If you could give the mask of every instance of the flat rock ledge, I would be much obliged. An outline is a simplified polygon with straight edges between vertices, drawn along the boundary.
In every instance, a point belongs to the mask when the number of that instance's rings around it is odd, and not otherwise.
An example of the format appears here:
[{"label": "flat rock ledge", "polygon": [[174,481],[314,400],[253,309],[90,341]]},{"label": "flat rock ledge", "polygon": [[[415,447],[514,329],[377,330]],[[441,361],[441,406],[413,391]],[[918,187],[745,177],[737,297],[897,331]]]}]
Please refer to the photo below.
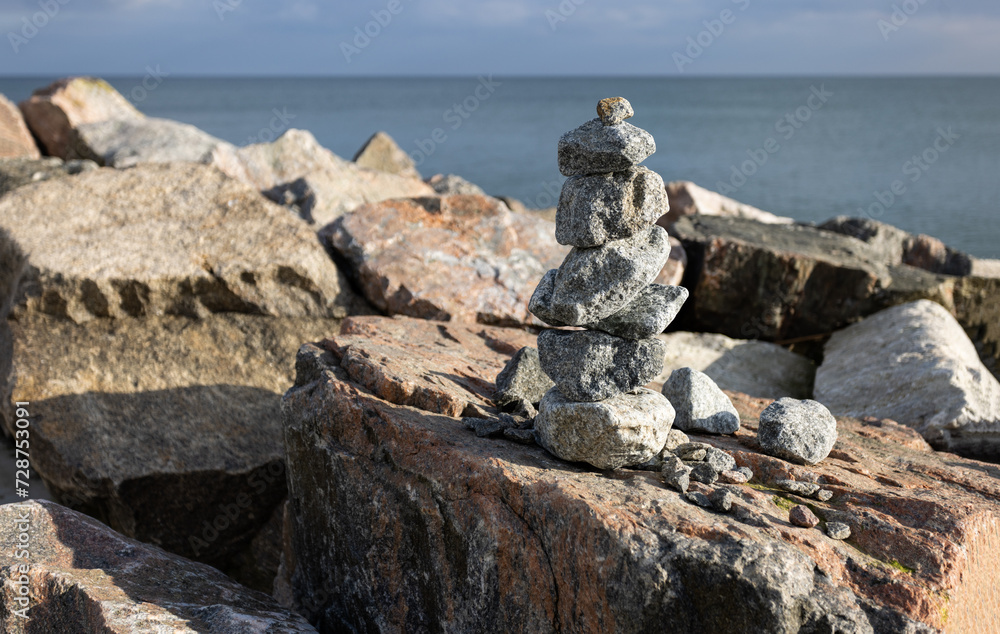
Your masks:
[{"label": "flat rock ledge", "polygon": [[[4,585],[0,606],[0,627],[8,634],[83,632],[126,634],[137,632],[239,634],[263,632],[299,633],[316,632],[301,616],[281,607],[272,597],[240,586],[214,568],[189,561],[121,535],[88,517],[46,500],[0,506],[0,576]],[[20,588],[28,589],[27,613],[22,611]],[[26,543],[30,557],[18,558]]]},{"label": "flat rock ledge", "polygon": [[[345,320],[343,334],[299,350],[296,385],[283,397],[283,415],[290,496],[284,569],[279,580],[289,586],[288,598],[322,631],[493,631],[497,622],[511,630],[540,632],[759,631],[931,632],[942,627],[960,632],[991,619],[1000,585],[992,560],[1000,535],[1000,468],[932,451],[917,432],[888,420],[840,418],[837,444],[825,462],[809,468],[763,454],[756,444],[757,418],[770,401],[728,392],[741,417],[741,429],[731,437],[690,436],[726,451],[755,474],[749,485],[732,486],[732,510],[725,514],[691,504],[653,472],[625,470],[604,472],[557,460],[540,447],[477,437],[456,416],[490,414],[483,397],[511,354],[532,341],[523,331],[401,318],[357,317]],[[834,494],[828,501],[802,498],[777,486],[779,479],[816,483]],[[821,522],[817,528],[796,527],[787,510],[805,503]],[[848,524],[851,534],[844,542],[825,533],[827,521]],[[690,491],[708,496],[713,488],[692,481]]]}]

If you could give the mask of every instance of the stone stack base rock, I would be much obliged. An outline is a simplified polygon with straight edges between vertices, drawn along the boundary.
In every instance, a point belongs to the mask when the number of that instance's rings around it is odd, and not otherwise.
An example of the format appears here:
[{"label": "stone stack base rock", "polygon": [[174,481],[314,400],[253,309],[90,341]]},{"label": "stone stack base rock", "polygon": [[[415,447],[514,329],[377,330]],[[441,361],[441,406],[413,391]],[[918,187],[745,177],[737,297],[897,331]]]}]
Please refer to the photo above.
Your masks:
[{"label": "stone stack base rock", "polygon": [[535,423],[537,440],[551,453],[565,460],[586,462],[603,470],[644,463],[662,450],[676,412],[664,395],[642,388],[662,371],[665,347],[657,337],[675,317],[688,294],[685,288],[652,284],[668,259],[670,247],[666,231],[654,223],[670,209],[662,177],[639,164],[656,150],[652,135],[624,121],[634,114],[628,101],[620,97],[601,100],[597,108],[599,117],[562,136],[557,147],[560,172],[566,176],[556,214],[556,240],[573,248],[557,269],[550,270],[536,288],[528,309],[543,322],[556,327],[575,326],[585,330],[547,330],[537,337],[541,367],[555,384],[541,401]]}]

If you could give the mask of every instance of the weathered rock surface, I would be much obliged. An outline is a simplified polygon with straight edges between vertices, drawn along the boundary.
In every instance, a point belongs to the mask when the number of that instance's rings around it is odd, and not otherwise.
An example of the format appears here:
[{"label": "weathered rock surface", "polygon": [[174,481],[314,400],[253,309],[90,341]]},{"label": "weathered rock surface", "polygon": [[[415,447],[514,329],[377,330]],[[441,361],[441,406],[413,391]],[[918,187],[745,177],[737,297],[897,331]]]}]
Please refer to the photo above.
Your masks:
[{"label": "weathered rock surface", "polygon": [[36,159],[40,158],[40,152],[25,123],[22,114],[16,105],[7,99],[4,95],[0,93],[0,159],[11,158],[19,158]]},{"label": "weathered rock surface", "polygon": [[502,408],[522,400],[532,404],[538,404],[546,392],[555,385],[541,367],[538,351],[535,347],[526,346],[517,351],[496,378],[493,400],[496,405]]},{"label": "weathered rock surface", "polygon": [[688,215],[677,221],[672,230],[684,245],[690,262],[684,284],[692,294],[677,322],[682,329],[720,332],[732,337],[777,340],[827,334],[886,307],[924,298],[954,307],[955,278],[936,275],[906,265],[886,266],[882,255],[873,246],[858,239],[807,226],[766,224],[746,219]]},{"label": "weathered rock surface", "polygon": [[358,300],[309,227],[283,209],[261,198],[259,194],[208,166],[181,163],[141,165],[125,171],[102,169],[22,187],[0,198],[0,223],[29,256],[29,271],[24,280],[24,310],[42,312],[81,322],[95,318],[179,314],[197,317],[224,311],[289,316],[343,316]]},{"label": "weathered rock surface", "polygon": [[659,339],[628,340],[597,331],[585,331],[547,330],[538,335],[538,351],[542,369],[551,378],[562,395],[572,401],[592,402],[611,398],[623,392],[630,392],[646,384],[661,371],[665,347]]},{"label": "weathered rock surface", "polygon": [[93,161],[85,160],[73,160],[66,162],[54,157],[48,157],[40,159],[0,159],[0,196],[23,186],[45,180],[78,174],[99,167]]},{"label": "weathered rock surface", "polygon": [[600,469],[613,469],[644,463],[659,453],[666,441],[675,412],[669,402],[658,393],[641,388],[636,393],[620,394],[598,402],[580,402],[567,399],[557,387],[549,391],[542,400],[535,421],[536,437],[540,445],[559,458],[573,462],[586,462]]},{"label": "weathered rock surface", "polygon": [[664,383],[672,371],[687,367],[703,372],[722,389],[736,391],[758,397],[776,399],[784,397],[811,398],[816,366],[811,360],[775,344],[756,340],[738,340],[716,333],[695,333],[678,331],[658,336],[667,344],[663,371],[652,383]]},{"label": "weathered rock surface", "polygon": [[[293,356],[303,338],[319,339],[336,331],[339,322],[330,319],[268,317],[234,314],[215,315],[196,321],[182,317],[148,317],[144,319],[93,320],[81,325],[44,315],[28,314],[13,322],[13,375],[0,376],[0,394],[31,403],[31,462],[57,501],[92,516],[131,537],[228,570],[232,559],[245,549],[286,493],[280,421],[280,394],[294,381]],[[14,433],[14,418],[10,401],[4,397],[0,410],[6,433]]]},{"label": "weathered rock surface", "polygon": [[652,135],[646,131],[627,123],[608,126],[603,125],[598,117],[561,136],[558,145],[558,162],[560,171],[564,176],[587,175],[623,171],[640,163],[655,152],[656,147]]},{"label": "weathered rock surface", "polygon": [[739,429],[740,421],[739,416],[729,399],[710,377],[694,369],[685,367],[673,371],[663,385],[662,393],[671,403],[677,412],[674,423],[677,428],[685,432],[704,432],[716,434],[731,434]]},{"label": "weathered rock surface", "polygon": [[[421,390],[463,389],[455,381],[488,384],[521,342],[501,354],[488,349],[486,338],[470,336],[462,347],[437,330],[442,324],[403,319],[351,318],[387,345],[370,360],[375,366],[407,355],[417,366],[400,378],[389,370],[377,396],[347,377],[335,356],[308,345],[300,356],[298,384],[284,400],[291,500],[285,583],[320,629],[490,631],[498,623],[517,631],[631,632],[672,630],[698,632],[797,631],[930,632],[929,626],[971,632],[994,616],[998,582],[993,555],[1000,532],[1000,475],[995,466],[932,452],[913,430],[890,421],[841,419],[837,448],[822,464],[806,468],[763,454],[756,443],[757,417],[769,401],[729,393],[744,423],[735,435],[693,437],[732,453],[738,463],[756,473],[753,487],[735,486],[729,515],[694,506],[650,471],[603,472],[552,459],[542,448],[476,437],[458,419],[415,408],[409,396]],[[769,483],[786,478],[822,483],[837,494],[829,501],[809,500],[822,521],[849,523],[853,534],[846,543],[790,524],[786,509],[799,502]],[[422,331],[428,349],[448,349],[475,358],[462,376],[440,367],[437,358],[425,363],[397,347],[416,338]],[[406,337],[382,336],[383,324],[410,323]],[[709,495],[709,487],[691,482],[691,490]],[[450,335],[459,335],[458,326],[447,323]]]},{"label": "weathered rock surface", "polygon": [[339,157],[320,145],[313,135],[307,131],[290,129],[272,143],[261,143],[240,148],[232,155],[218,152],[213,161],[224,172],[251,185],[276,202],[287,206],[308,221],[323,226],[343,214],[364,204],[378,202],[386,199],[434,195],[434,190],[420,180],[361,167]]},{"label": "weathered rock surface", "polygon": [[891,225],[867,218],[856,218],[844,216],[839,216],[818,225],[820,229],[854,237],[871,245],[887,265],[905,264],[936,273],[951,275],[968,275],[972,269],[972,258],[966,254],[949,248],[939,240],[930,236],[912,234]]},{"label": "weathered rock surface", "polygon": [[597,113],[602,123],[607,126],[616,125],[621,123],[635,114],[630,102],[622,97],[615,97],[603,99],[597,104]]},{"label": "weathered rock surface", "polygon": [[979,358],[975,348],[958,323],[943,307],[928,301],[919,301],[885,310],[833,335],[825,348],[823,363],[817,372],[815,396],[837,414],[889,418],[913,427],[929,441],[943,449],[959,453],[988,454],[1000,452],[1000,382],[988,372]]},{"label": "weathered rock surface", "polygon": [[471,196],[448,196],[444,197],[388,201],[358,209],[321,230],[321,237],[346,264],[351,276],[371,304],[386,312],[423,318],[513,325],[537,323],[525,309],[530,294],[546,270],[556,265],[568,249],[555,243],[550,222],[529,215],[513,213],[497,199]]},{"label": "weathered rock surface", "polygon": [[214,161],[217,152],[236,152],[235,147],[191,125],[167,119],[142,117],[117,120],[110,120],[78,125],[71,130],[67,158],[92,160],[101,165],[118,168],[130,167],[143,163],[161,163],[183,161],[208,164]]},{"label": "weathered rock surface", "polygon": [[662,178],[653,171],[641,166],[620,172],[587,176],[570,177],[563,185],[557,210],[555,233],[557,241],[561,244],[582,247],[593,247],[634,235],[656,221],[669,207]]},{"label": "weathered rock surface", "polygon": [[825,459],[833,448],[837,438],[837,422],[828,409],[819,402],[811,400],[799,400],[786,397],[775,401],[762,412],[758,432],[758,441],[762,449],[767,453],[795,463],[814,465]]},{"label": "weathered rock surface", "polygon": [[488,196],[482,188],[458,175],[454,174],[435,174],[424,181],[433,189],[436,194],[443,196],[461,195],[474,196]]},{"label": "weathered rock surface", "polygon": [[682,244],[674,237],[670,235],[669,242],[670,248],[669,259],[657,277],[654,281],[656,283],[669,286],[677,286],[681,285],[687,264],[687,256]]},{"label": "weathered rock surface", "polygon": [[353,161],[358,166],[414,179],[420,179],[421,177],[412,158],[400,148],[393,138],[384,131],[378,131],[366,141],[354,156]]},{"label": "weathered rock surface", "polygon": [[[25,634],[36,632],[102,632],[120,634],[151,632],[238,634],[250,632],[316,632],[301,616],[282,607],[268,595],[244,588],[213,568],[186,560],[123,536],[92,519],[51,502],[35,501],[0,506],[0,567],[4,588],[0,617],[4,633]],[[29,595],[29,606],[18,603],[18,587],[25,587]],[[29,558],[18,558],[21,535],[27,540]],[[17,612],[27,606],[26,619]]]},{"label": "weathered rock surface", "polygon": [[666,262],[670,250],[666,232],[656,225],[631,237],[593,248],[573,248],[555,272],[548,272],[535,289],[528,304],[530,312],[547,323],[574,325],[594,324],[625,308],[656,278]]},{"label": "weathered rock surface", "polygon": [[90,77],[71,77],[58,80],[47,87],[35,91],[31,97],[20,104],[20,108],[31,131],[38,140],[45,154],[65,159],[74,157],[68,155],[71,147],[72,132],[77,126],[111,120],[124,121],[137,121],[143,119],[143,115],[109,84],[101,79]]},{"label": "weathered rock surface", "polygon": [[711,216],[737,217],[745,218],[768,224],[790,224],[795,221],[791,218],[778,216],[732,199],[710,190],[701,187],[690,181],[674,181],[665,185],[670,202],[670,210],[657,223],[669,230],[678,219],[684,216],[697,214]]}]

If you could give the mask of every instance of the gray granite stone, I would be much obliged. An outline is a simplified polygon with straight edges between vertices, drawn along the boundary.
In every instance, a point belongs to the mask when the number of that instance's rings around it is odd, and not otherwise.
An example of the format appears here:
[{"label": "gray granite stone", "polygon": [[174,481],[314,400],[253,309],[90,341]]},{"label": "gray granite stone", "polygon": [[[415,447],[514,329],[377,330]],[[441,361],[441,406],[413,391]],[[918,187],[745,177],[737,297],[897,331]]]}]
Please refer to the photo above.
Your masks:
[{"label": "gray granite stone", "polygon": [[493,400],[497,406],[506,409],[516,406],[522,399],[532,405],[539,403],[544,394],[555,384],[542,370],[537,349],[526,346],[517,351],[496,378]]},{"label": "gray granite stone", "polygon": [[634,116],[634,111],[629,101],[622,97],[603,98],[597,105],[597,113],[603,124],[607,126],[620,124],[627,119]]},{"label": "gray granite stone", "polygon": [[[632,302],[615,314],[596,322],[582,325],[587,329],[598,330],[623,338],[636,340],[647,338],[661,334],[677,315],[688,296],[688,290],[682,287],[651,284],[641,291]],[[569,326],[549,316],[546,322],[554,326]],[[554,280],[554,276],[547,277],[541,282],[547,284]]]},{"label": "gray granite stone", "polygon": [[655,391],[641,388],[634,394],[623,394],[598,402],[577,402],[569,400],[556,388],[552,388],[542,400],[535,421],[536,439],[539,444],[555,456],[565,460],[586,462],[600,469],[613,469],[646,462],[662,449],[673,420],[674,412],[668,401]]},{"label": "gray granite stone", "polygon": [[828,522],[826,525],[826,529],[827,535],[833,539],[840,540],[848,539],[851,535],[851,530],[848,524],[840,522]]},{"label": "gray granite stone", "polygon": [[611,242],[599,247],[587,248],[574,247],[557,269],[546,274],[535,290],[529,302],[529,310],[545,323],[579,326],[598,322],[624,309],[657,277],[668,259],[670,247],[667,232],[658,226],[653,226],[628,238]]},{"label": "gray granite stone", "polygon": [[560,244],[584,247],[600,246],[610,241],[628,237],[656,222],[669,208],[665,186],[661,177],[645,167],[635,167],[624,171],[586,176],[575,176],[568,179],[563,185],[557,209],[555,237]]},{"label": "gray granite stone", "polygon": [[683,432],[676,428],[672,428],[668,435],[667,441],[664,447],[664,452],[673,452],[678,447],[689,442],[688,436]]},{"label": "gray granite stone", "polygon": [[593,174],[622,171],[640,163],[656,151],[655,143],[651,134],[628,123],[622,123],[610,126],[604,126],[598,117],[561,136],[558,145],[558,164],[561,173],[566,176]]},{"label": "gray granite stone", "polygon": [[630,392],[644,385],[659,373],[665,349],[660,339],[652,338],[636,341],[615,337],[599,331],[580,331],[548,330],[541,333],[537,339],[541,367],[565,396],[571,400],[589,402],[604,400],[625,392]]},{"label": "gray granite stone", "polygon": [[736,469],[736,460],[728,453],[720,449],[711,446],[707,451],[705,461],[709,464],[718,472],[730,471]]},{"label": "gray granite stone", "polygon": [[687,500],[696,505],[705,508],[712,508],[712,503],[709,497],[702,493],[698,492],[689,492],[685,494]]},{"label": "gray granite stone", "polygon": [[719,434],[733,434],[739,429],[739,414],[730,400],[707,375],[691,368],[681,368],[673,372],[663,386],[662,392],[674,406],[677,411],[676,427],[684,431],[698,431]]},{"label": "gray granite stone", "polygon": [[816,401],[782,398],[768,406],[761,414],[758,430],[758,441],[765,453],[799,464],[816,464],[828,456],[837,439],[837,424],[835,419],[826,407]]},{"label": "gray granite stone", "polygon": [[728,489],[720,487],[708,495],[714,509],[721,512],[729,512],[732,508],[734,497],[732,493]]},{"label": "gray granite stone", "polygon": [[820,489],[820,485],[814,483],[795,481],[787,479],[776,480],[775,485],[779,488],[785,491],[807,497],[815,495]]}]

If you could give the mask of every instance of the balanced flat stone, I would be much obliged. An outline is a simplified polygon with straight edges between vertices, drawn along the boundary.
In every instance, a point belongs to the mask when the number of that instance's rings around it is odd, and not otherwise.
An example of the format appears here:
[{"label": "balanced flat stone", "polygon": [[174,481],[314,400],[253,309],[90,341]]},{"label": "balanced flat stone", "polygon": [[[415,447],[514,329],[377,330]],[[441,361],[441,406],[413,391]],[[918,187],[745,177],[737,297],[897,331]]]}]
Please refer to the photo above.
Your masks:
[{"label": "balanced flat stone", "polygon": [[573,176],[563,184],[557,209],[555,235],[560,244],[582,247],[597,246],[633,235],[652,224],[669,209],[665,187],[662,178],[652,171],[642,166],[619,172],[586,176]]},{"label": "balanced flat stone", "polygon": [[765,453],[796,463],[812,465],[817,464],[828,456],[837,440],[837,422],[828,409],[820,403],[812,400],[798,400],[790,398],[781,398],[770,405],[761,413],[758,434],[758,442]]},{"label": "balanced flat stone", "polygon": [[556,271],[549,271],[536,288],[529,303],[530,312],[544,321],[572,325],[592,324],[619,312],[635,299],[641,291],[653,281],[663,268],[669,256],[669,243],[666,231],[656,225],[629,238],[610,242],[600,247],[588,248],[574,247]]},{"label": "balanced flat stone", "polygon": [[622,97],[615,97],[603,99],[597,104],[597,113],[603,124],[607,126],[616,125],[621,123],[634,115],[634,111],[629,101]]},{"label": "balanced flat stone", "polygon": [[674,406],[677,412],[675,426],[685,432],[704,432],[718,434],[733,434],[740,428],[740,418],[730,400],[708,376],[691,368],[681,368],[673,371],[668,379],[663,385],[662,392]]},{"label": "balanced flat stone", "polygon": [[559,458],[572,462],[586,462],[600,469],[614,469],[643,463],[659,453],[665,443],[674,415],[673,409],[668,401],[656,392],[642,388],[632,394],[619,394],[611,398],[597,402],[579,402],[567,399],[557,387],[548,392],[542,400],[535,421],[536,436],[540,445]]},{"label": "balanced flat stone", "polygon": [[558,145],[558,163],[560,171],[564,176],[586,175],[622,171],[640,163],[655,152],[655,141],[650,133],[628,123],[606,126],[598,117],[561,136]]},{"label": "balanced flat stone", "polygon": [[538,347],[541,366],[565,397],[575,401],[592,402],[610,398],[624,392],[630,392],[646,384],[660,372],[665,347],[659,339],[651,338],[637,341],[619,338],[597,331],[577,331],[547,330],[538,335]]},{"label": "balanced flat stone", "polygon": [[[687,291],[684,287],[650,284],[639,293],[633,301],[620,311],[602,320],[583,326],[589,330],[599,330],[618,337],[635,340],[647,338],[661,334],[677,315],[688,295]],[[546,284],[547,288],[535,292],[541,295],[549,294],[556,275],[556,270],[552,270],[540,281],[539,288]],[[568,326],[544,311],[542,303],[536,316],[543,317],[545,322],[556,327]]]},{"label": "balanced flat stone", "polygon": [[959,323],[938,303],[921,300],[885,310],[834,334],[825,347],[823,363],[817,371],[815,397],[837,414],[890,418],[915,429],[929,442],[944,450],[971,455],[983,455],[1000,451],[1000,383],[984,366],[974,346]]}]

